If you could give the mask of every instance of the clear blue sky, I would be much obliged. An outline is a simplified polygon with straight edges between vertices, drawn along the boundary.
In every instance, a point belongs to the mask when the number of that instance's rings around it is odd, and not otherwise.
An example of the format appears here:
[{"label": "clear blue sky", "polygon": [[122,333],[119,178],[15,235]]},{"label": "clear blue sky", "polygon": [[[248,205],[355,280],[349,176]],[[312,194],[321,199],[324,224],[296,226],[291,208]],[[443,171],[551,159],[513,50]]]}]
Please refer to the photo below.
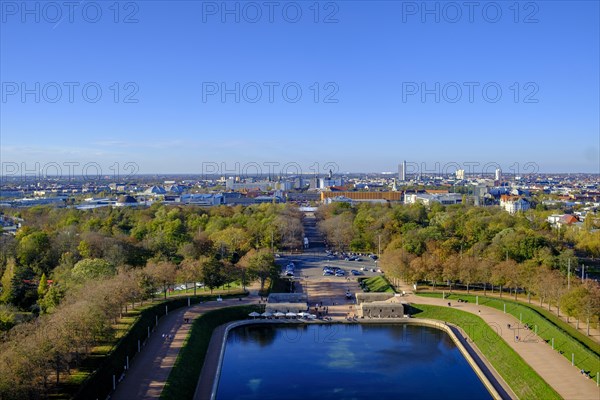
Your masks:
[{"label": "clear blue sky", "polygon": [[[172,172],[202,172],[202,163],[218,162],[234,170],[234,163],[298,162],[305,171],[311,165],[335,162],[341,171],[395,171],[403,159],[433,167],[434,163],[497,162],[507,171],[514,164],[536,163],[542,172],[600,172],[599,31],[599,1],[552,1],[520,2],[517,15],[513,1],[481,2],[472,12],[461,2],[427,2],[432,14],[423,9],[423,2],[365,1],[320,2],[318,16],[313,1],[275,2],[272,12],[264,2],[227,2],[227,7],[240,13],[226,14],[221,2],[181,1],[118,2],[118,16],[113,2],[82,1],[75,8],[46,6],[46,2],[26,2],[29,12],[18,2],[2,1],[0,52],[2,90],[1,109],[1,157],[3,165],[14,162],[33,168],[34,163],[95,162],[105,168],[116,163],[136,162],[140,173]],[[239,81],[239,104],[233,93],[221,98],[221,83],[234,92]],[[68,82],[76,82],[71,103]],[[303,91],[300,100],[293,102],[297,87]],[[96,87],[103,95],[94,103]],[[497,87],[503,94],[494,103]],[[430,93],[422,97],[423,83]],[[271,103],[268,84],[274,89]],[[474,89],[471,103],[468,84]],[[88,83],[86,98],[81,90]],[[287,98],[281,90],[287,84]]]}]

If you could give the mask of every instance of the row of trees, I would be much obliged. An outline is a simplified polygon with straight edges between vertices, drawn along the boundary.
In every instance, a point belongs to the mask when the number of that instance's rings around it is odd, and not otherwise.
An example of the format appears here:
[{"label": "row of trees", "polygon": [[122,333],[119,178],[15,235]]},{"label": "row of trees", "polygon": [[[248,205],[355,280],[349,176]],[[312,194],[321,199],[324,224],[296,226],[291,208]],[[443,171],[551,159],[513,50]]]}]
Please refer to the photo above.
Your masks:
[{"label": "row of trees", "polygon": [[434,286],[442,282],[451,287],[459,283],[469,289],[476,284],[485,291],[498,289],[501,296],[506,288],[515,295],[523,290],[528,297],[537,296],[540,302],[554,305],[568,315],[587,322],[597,322],[600,314],[600,296],[597,282],[589,280],[580,285],[575,278],[569,285],[567,274],[569,267],[575,272],[580,257],[593,257],[600,253],[600,230],[569,231],[566,235],[556,235],[546,221],[546,212],[535,211],[525,214],[511,215],[499,209],[458,205],[445,207],[437,203],[428,208],[418,204],[413,205],[377,206],[365,204],[354,207],[340,203],[322,207],[318,214],[320,220],[318,226],[325,235],[330,246],[340,250],[363,252],[377,252],[380,244],[383,251],[380,264],[387,274],[412,282],[426,281]]},{"label": "row of trees", "polygon": [[112,343],[114,339],[114,325],[128,308],[152,298],[161,290],[166,294],[168,289],[178,282],[204,282],[211,290],[234,280],[245,282],[258,278],[263,286],[266,279],[278,275],[279,271],[270,249],[250,250],[236,265],[215,257],[206,257],[200,260],[187,260],[179,265],[166,261],[150,262],[143,268],[118,269],[104,259],[85,259],[80,261],[71,269],[63,273],[56,285],[48,286],[43,278],[38,288],[45,315],[29,322],[19,324],[6,333],[0,348],[0,398],[25,399],[45,397],[55,385],[59,384],[63,376],[70,373],[72,368],[78,367],[94,347],[102,343]]},{"label": "row of trees", "polygon": [[497,290],[501,298],[506,290],[517,299],[517,293],[524,292],[527,296],[528,301],[532,302],[532,296],[537,296],[541,307],[545,302],[549,308],[555,305],[560,316],[561,308],[568,317],[575,317],[578,326],[580,321],[585,321],[589,332],[590,323],[597,323],[600,312],[600,285],[596,281],[588,279],[582,281],[575,277],[568,282],[561,270],[538,264],[534,259],[519,263],[511,259],[498,262],[494,262],[487,258],[453,254],[446,257],[440,257],[439,251],[433,243],[427,246],[430,250],[419,256],[412,254],[401,248],[386,249],[381,258],[380,264],[390,276],[397,277],[407,282],[428,282],[434,287],[440,282],[449,286],[450,292],[458,283],[469,292],[475,286],[486,294],[488,290]]},{"label": "row of trees", "polygon": [[[238,280],[244,286],[258,278],[263,289],[267,279],[280,274],[273,255],[273,249],[301,247],[303,233],[300,212],[293,206],[277,204],[263,204],[249,207],[215,207],[207,209],[156,205],[146,209],[100,209],[85,211],[67,209],[35,208],[19,211],[18,216],[24,218],[26,224],[14,237],[0,236],[0,331],[6,331],[0,338],[0,398],[41,398],[86,358],[95,345],[114,342],[114,325],[123,311],[133,304],[145,301],[180,284],[197,287],[196,282],[201,282],[211,290]],[[16,307],[23,311],[33,311],[29,318],[17,319]]]}]

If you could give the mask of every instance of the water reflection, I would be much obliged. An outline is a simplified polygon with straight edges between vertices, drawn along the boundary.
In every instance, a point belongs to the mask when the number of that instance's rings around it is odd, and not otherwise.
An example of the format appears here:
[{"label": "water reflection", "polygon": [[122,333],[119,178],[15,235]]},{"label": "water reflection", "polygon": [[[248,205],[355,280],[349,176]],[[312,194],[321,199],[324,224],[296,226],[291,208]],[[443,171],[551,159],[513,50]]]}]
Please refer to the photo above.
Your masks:
[{"label": "water reflection", "polygon": [[443,332],[432,328],[400,325],[325,325],[277,326],[257,325],[232,329],[228,338],[217,396],[218,400],[241,399],[325,399],[365,399],[398,397],[416,399],[440,398],[462,400],[491,398],[489,394],[448,336]]}]

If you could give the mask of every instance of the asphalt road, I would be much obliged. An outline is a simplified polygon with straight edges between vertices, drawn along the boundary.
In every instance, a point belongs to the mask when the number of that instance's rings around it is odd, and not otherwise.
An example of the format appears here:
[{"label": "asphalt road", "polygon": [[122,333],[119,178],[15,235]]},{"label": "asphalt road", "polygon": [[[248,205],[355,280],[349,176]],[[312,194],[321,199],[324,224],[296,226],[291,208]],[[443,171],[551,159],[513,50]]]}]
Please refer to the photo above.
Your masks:
[{"label": "asphalt road", "polygon": [[[345,295],[348,289],[352,294],[362,291],[358,283],[358,278],[381,275],[380,273],[368,271],[360,271],[360,267],[377,269],[377,265],[373,260],[366,256],[361,257],[364,261],[346,261],[337,257],[331,257],[327,255],[324,248],[310,248],[302,254],[283,256],[277,259],[283,273],[286,265],[293,261],[295,265],[295,292],[305,292],[308,296],[308,303],[311,308],[318,304],[325,306],[337,306],[330,310],[330,315],[344,315],[354,310],[350,306],[355,304],[355,298],[348,300]],[[345,271],[345,276],[341,277],[335,276],[323,276],[323,270],[324,266],[338,267]],[[350,271],[354,269],[359,270],[362,275],[358,276],[353,276]]]}]

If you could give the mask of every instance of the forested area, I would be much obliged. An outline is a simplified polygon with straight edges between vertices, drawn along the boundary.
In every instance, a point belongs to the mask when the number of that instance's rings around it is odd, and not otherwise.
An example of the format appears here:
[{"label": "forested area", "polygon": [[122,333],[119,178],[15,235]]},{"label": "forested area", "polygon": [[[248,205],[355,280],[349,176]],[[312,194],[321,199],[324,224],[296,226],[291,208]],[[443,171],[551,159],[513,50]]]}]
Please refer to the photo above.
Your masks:
[{"label": "forested area", "polygon": [[[588,260],[600,258],[600,231],[591,216],[586,219],[583,229],[554,229],[545,221],[549,212],[535,210],[511,215],[496,207],[479,207],[458,205],[446,206],[435,204],[429,208],[419,204],[412,205],[378,206],[363,204],[353,207],[343,203],[334,203],[319,209],[319,229],[326,235],[329,246],[339,251],[344,251],[381,253],[380,265],[387,275],[399,278],[411,283],[424,282],[431,285],[442,284],[450,288],[459,284],[468,291],[475,285],[484,291],[495,290],[502,294],[507,291],[512,294],[525,293],[530,301],[534,296],[538,302],[558,307],[559,311],[587,323],[597,323],[600,312],[600,286],[594,279],[580,280],[575,272],[582,258]],[[571,279],[567,277],[570,265]]]},{"label": "forested area", "polygon": [[188,283],[195,289],[198,281],[211,290],[228,283],[237,281],[243,286],[257,278],[263,286],[267,279],[280,273],[273,254],[274,249],[301,249],[303,235],[302,216],[296,207],[282,204],[264,204],[245,207],[218,207],[206,208],[166,206],[158,204],[146,209],[130,208],[100,208],[88,211],[40,207],[18,210],[4,210],[6,214],[22,218],[24,223],[15,236],[0,236],[0,334],[0,398],[43,398],[89,355],[95,345],[114,342],[114,326],[127,308],[158,296],[165,296],[177,284]]}]

